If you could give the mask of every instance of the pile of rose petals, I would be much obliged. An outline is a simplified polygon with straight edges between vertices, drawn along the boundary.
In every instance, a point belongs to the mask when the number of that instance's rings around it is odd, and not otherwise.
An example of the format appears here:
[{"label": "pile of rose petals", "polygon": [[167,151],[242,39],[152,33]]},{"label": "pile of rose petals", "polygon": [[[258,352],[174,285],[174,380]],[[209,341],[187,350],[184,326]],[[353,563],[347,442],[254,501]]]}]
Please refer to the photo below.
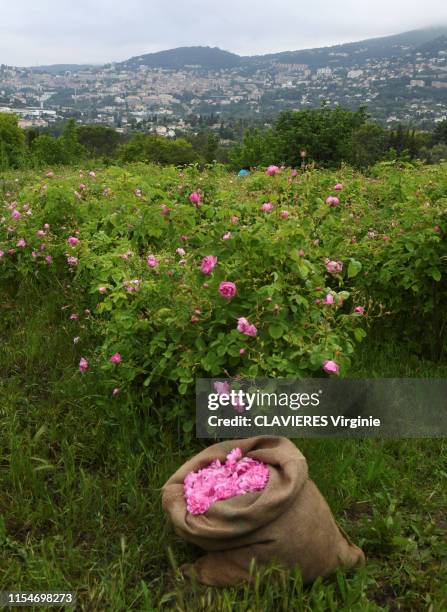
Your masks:
[{"label": "pile of rose petals", "polygon": [[248,457],[242,458],[242,451],[238,448],[234,448],[227,456],[224,464],[216,459],[208,466],[195,472],[188,473],[184,481],[184,492],[189,513],[196,515],[205,513],[213,503],[250,492],[263,490],[268,483],[269,473],[267,465]]}]

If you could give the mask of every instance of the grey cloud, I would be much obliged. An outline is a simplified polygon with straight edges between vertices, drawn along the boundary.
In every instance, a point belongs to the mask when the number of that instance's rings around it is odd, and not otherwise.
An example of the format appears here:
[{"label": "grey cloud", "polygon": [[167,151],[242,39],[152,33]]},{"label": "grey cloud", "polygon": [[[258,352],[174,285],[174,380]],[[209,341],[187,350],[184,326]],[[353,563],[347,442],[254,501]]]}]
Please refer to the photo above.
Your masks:
[{"label": "grey cloud", "polygon": [[401,32],[413,28],[447,23],[447,3],[443,0],[426,0],[422,3],[405,0],[375,0],[373,4],[364,0],[340,0],[331,2],[327,0],[228,0],[218,5],[205,0],[172,0],[163,3],[143,0],[60,0],[56,3],[52,0],[18,0],[2,7],[2,19],[0,23],[0,62],[16,65],[31,65],[37,63],[102,62],[122,60],[134,55],[185,45],[212,45],[243,54],[253,54],[326,45]]}]

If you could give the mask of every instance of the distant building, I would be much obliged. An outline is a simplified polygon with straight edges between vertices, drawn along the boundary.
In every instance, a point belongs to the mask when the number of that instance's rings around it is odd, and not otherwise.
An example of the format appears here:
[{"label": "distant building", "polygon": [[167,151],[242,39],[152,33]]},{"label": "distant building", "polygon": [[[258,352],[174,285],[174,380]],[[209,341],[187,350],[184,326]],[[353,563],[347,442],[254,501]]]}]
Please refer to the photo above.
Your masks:
[{"label": "distant building", "polygon": [[364,71],[359,69],[357,70],[350,70],[347,74],[347,78],[354,79],[358,78],[363,75]]}]

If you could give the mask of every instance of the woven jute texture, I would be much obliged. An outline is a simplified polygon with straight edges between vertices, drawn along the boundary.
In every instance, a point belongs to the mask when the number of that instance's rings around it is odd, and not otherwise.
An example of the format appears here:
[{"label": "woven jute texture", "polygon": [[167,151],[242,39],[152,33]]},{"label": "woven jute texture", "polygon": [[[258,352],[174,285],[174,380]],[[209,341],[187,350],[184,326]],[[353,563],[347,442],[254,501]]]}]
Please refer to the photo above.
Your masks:
[{"label": "woven jute texture", "polygon": [[[195,575],[199,582],[215,586],[225,586],[249,579],[252,559],[259,568],[274,561],[287,568],[299,566],[304,582],[310,582],[319,576],[327,576],[340,567],[352,567],[365,561],[362,550],[354,545],[336,522],[326,501],[314,483],[309,477],[306,459],[294,444],[286,438],[261,436],[246,439],[226,441],[208,447],[181,466],[164,485],[162,492],[163,508],[170,518],[177,534],[208,552],[193,564],[182,567],[185,574]],[[269,469],[269,482],[262,491],[249,493],[214,503],[204,515],[192,515],[187,511],[183,486],[187,474],[207,466],[215,459],[224,462],[228,453],[235,447],[241,448],[243,455],[265,463]]]}]

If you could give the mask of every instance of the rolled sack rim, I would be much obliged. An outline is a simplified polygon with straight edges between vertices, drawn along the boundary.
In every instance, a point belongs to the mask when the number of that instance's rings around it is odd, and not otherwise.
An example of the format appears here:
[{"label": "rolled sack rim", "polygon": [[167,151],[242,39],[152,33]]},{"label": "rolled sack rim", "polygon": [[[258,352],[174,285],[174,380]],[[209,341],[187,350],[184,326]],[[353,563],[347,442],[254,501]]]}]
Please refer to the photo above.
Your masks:
[{"label": "rolled sack rim", "polygon": [[[186,537],[215,540],[239,538],[250,533],[274,520],[289,508],[308,479],[308,471],[306,459],[295,445],[286,438],[267,436],[227,441],[210,446],[180,467],[163,486],[163,508],[169,515],[177,531]],[[225,460],[226,456],[234,448],[241,448],[244,457],[250,457],[267,464],[269,471],[269,479],[265,488],[259,491],[247,493],[213,503],[205,514],[195,515],[188,512],[184,495],[184,480],[188,473],[206,467],[214,459]]]}]

